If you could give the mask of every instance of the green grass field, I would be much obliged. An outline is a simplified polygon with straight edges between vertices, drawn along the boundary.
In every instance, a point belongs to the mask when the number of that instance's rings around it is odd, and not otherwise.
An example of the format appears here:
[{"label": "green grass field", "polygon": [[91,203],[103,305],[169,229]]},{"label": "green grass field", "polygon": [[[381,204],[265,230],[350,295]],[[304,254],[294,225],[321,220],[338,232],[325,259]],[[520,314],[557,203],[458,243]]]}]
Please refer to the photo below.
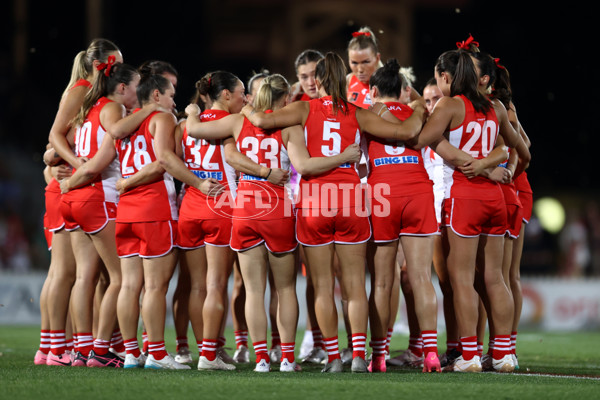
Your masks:
[{"label": "green grass field", "polygon": [[[384,374],[321,374],[318,366],[303,366],[303,372],[294,374],[275,372],[264,374],[253,373],[251,365],[243,365],[233,372],[200,372],[194,368],[190,371],[120,370],[34,366],[33,361],[39,338],[38,327],[15,327],[0,326],[0,399],[197,399],[226,399],[230,400],[263,399],[409,399],[545,399],[600,399],[600,333],[594,332],[557,334],[526,332],[519,335],[518,352],[521,369],[515,374],[499,374],[493,373],[471,374],[446,373],[424,374],[416,370],[392,367]],[[395,335],[391,347],[392,351],[406,348],[407,337]],[[167,329],[166,343],[169,351],[174,351],[174,339],[172,329]],[[232,332],[228,331],[228,344],[234,343]],[[439,341],[442,345],[440,350],[444,351],[445,338],[441,336]],[[341,345],[345,345],[345,335],[340,331]],[[302,342],[299,334],[297,343]]]}]

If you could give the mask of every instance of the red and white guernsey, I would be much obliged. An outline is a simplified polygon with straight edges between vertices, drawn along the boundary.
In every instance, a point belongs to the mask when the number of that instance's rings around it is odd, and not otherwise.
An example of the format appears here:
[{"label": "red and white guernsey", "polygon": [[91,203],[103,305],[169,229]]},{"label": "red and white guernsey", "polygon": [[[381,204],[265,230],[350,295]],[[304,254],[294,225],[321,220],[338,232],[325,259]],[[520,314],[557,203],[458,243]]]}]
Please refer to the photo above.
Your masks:
[{"label": "red and white guernsey", "polygon": [[[399,197],[432,191],[432,183],[424,167],[423,156],[424,151],[418,151],[405,146],[402,141],[383,139],[367,134],[367,148],[369,172],[368,177],[368,182],[372,188],[378,184],[386,184],[390,186],[390,197]],[[385,104],[392,114],[402,121],[406,120],[414,112],[410,107],[398,102],[389,102]]]},{"label": "red and white guernsey", "polygon": [[348,85],[347,98],[349,102],[359,107],[367,109],[372,105],[372,101],[369,92],[369,84],[361,82],[355,75],[351,75],[350,81]]},{"label": "red and white guernsey", "polygon": [[[116,182],[120,177],[117,157],[116,156],[109,166],[91,182],[85,186],[70,191],[63,196],[63,200],[70,201],[93,201],[117,203],[119,198],[116,188]],[[75,153],[77,157],[86,157],[90,159],[94,157],[98,151],[107,132],[100,122],[100,114],[104,106],[113,101],[105,97],[101,97],[90,110],[87,115],[84,122],[78,128],[75,135]]]},{"label": "red and white guernsey", "polygon": [[[253,217],[254,219],[269,220],[292,216],[291,207],[287,208],[287,215],[285,206],[291,206],[290,198],[287,187],[273,184],[269,182],[264,178],[242,173],[240,177],[237,195],[237,206],[234,212],[234,217]],[[269,130],[264,130],[254,126],[249,120],[245,118],[241,132],[236,141],[237,148],[240,153],[244,154],[257,164],[273,169],[278,168],[290,171],[290,162],[286,147],[283,143],[281,129]],[[267,113],[273,112],[268,109]]]},{"label": "red and white guernsey", "polygon": [[[122,194],[118,205],[116,222],[127,223],[177,220],[176,193],[174,182],[171,175],[165,172],[161,179],[147,184],[140,185]],[[117,140],[116,147],[120,164],[122,178],[129,178],[147,165],[157,160],[154,148],[154,139],[149,129],[150,120],[160,112],[154,112],[144,120],[137,130],[125,139]]]},{"label": "red and white guernsey", "polygon": [[[217,197],[208,197],[196,188],[186,186],[186,190],[180,211],[180,215],[192,219],[216,219],[226,217],[231,217],[236,193],[235,169],[226,163],[222,139],[207,140],[194,138],[188,135],[186,128],[184,130],[182,138],[183,160],[189,170],[201,179],[214,178],[225,187],[224,193]],[[229,115],[227,111],[210,109],[204,111],[199,117],[201,122],[217,120]]]},{"label": "red and white guernsey", "polygon": [[[333,103],[330,96],[311,100],[309,114],[304,127],[305,131],[305,141],[310,157],[327,157],[339,154],[352,144],[360,144],[362,135],[359,125],[356,119],[356,106],[348,103],[347,110],[340,109],[335,115],[333,109]],[[356,163],[345,163],[320,175],[310,176],[302,176],[300,187],[300,208],[320,208],[318,195],[313,189],[307,190],[311,184],[321,185],[326,184],[330,187],[337,187],[338,193],[337,198],[339,206],[354,206],[356,197],[355,188],[361,183]],[[335,207],[335,203],[329,205]]]},{"label": "red and white guernsey", "polygon": [[[499,131],[499,124],[494,110],[492,109],[486,114],[476,111],[471,102],[463,95],[456,96],[465,103],[465,117],[463,123],[449,132],[448,140],[452,145],[477,159],[483,159],[493,150]],[[487,178],[479,176],[469,179],[461,172],[445,161],[444,168],[445,198],[490,199],[496,199],[500,189],[498,183],[494,182]]]}]

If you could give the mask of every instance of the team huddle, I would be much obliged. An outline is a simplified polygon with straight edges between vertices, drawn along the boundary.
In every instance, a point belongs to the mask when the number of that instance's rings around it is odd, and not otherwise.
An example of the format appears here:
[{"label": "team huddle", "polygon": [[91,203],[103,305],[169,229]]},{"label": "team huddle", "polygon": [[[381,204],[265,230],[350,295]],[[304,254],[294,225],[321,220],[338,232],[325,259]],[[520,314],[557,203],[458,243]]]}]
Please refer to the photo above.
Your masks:
[{"label": "team huddle", "polygon": [[[281,372],[301,372],[301,363],[323,363],[322,372],[342,372],[347,364],[352,372],[386,372],[388,365],[410,366],[424,371],[511,372],[517,367],[516,340],[522,302],[519,273],[524,228],[531,215],[532,193],[525,171],[530,161],[529,140],[518,120],[507,70],[470,37],[436,59],[433,78],[418,93],[410,68],[402,68],[394,58],[382,64],[373,31],[364,27],[348,41],[348,66],[337,53],[305,50],[294,61],[298,81],[291,85],[283,75],[264,71],[252,76],[246,86],[235,74],[220,70],[207,73],[196,84],[196,94],[182,113],[174,105],[178,71],[166,61],[149,61],[137,68],[124,63],[120,50],[111,40],[97,39],[76,56],[70,81],[62,97],[45,152],[46,204],[44,227],[52,260],[40,297],[41,337],[35,365],[168,369],[189,369],[193,359],[186,333],[190,322],[196,340],[199,370],[235,370],[238,363],[250,363],[249,338],[256,357],[254,372],[269,372],[276,362]],[[410,332],[409,348],[392,358],[389,348],[401,295],[405,298]],[[164,337],[168,286],[176,268],[180,269],[173,299],[176,355],[167,353]],[[296,281],[299,270],[306,275],[306,332],[298,358],[295,344],[299,313]],[[443,294],[446,352],[438,352],[437,298],[431,275],[433,264]],[[335,286],[339,282],[348,347],[340,351]],[[233,357],[226,353],[224,333],[229,307],[237,345]],[[270,311],[264,310],[267,285],[271,288]],[[488,352],[483,353],[483,339],[489,326]],[[137,338],[140,316],[143,328],[141,349]],[[369,297],[365,288],[367,270],[371,281]],[[234,286],[229,298],[228,281],[233,273]],[[271,327],[271,346],[266,334]]]}]

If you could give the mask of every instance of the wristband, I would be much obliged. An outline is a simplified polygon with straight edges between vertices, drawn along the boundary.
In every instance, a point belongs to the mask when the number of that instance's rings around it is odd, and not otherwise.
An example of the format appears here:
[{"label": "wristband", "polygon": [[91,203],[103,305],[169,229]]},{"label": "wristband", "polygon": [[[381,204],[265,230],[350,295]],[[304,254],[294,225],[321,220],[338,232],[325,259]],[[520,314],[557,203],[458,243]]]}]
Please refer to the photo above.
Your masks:
[{"label": "wristband", "polygon": [[267,180],[270,175],[272,171],[272,169],[270,168],[268,173],[266,177],[265,176],[265,180],[266,178]]}]

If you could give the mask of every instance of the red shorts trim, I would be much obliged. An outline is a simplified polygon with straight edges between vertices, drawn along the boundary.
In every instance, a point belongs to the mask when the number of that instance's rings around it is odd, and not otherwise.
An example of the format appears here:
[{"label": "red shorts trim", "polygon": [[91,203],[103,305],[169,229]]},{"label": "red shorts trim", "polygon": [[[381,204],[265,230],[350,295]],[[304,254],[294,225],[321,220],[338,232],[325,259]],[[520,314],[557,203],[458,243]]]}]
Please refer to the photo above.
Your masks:
[{"label": "red shorts trim", "polygon": [[371,229],[368,216],[358,215],[354,207],[332,210],[328,210],[325,215],[321,209],[297,209],[296,232],[296,237],[299,243],[308,246],[320,246],[332,243],[345,244],[356,244],[368,241],[371,235]]},{"label": "red shorts trim", "polygon": [[110,220],[115,220],[117,211],[117,203],[93,201],[68,201],[62,200],[60,207],[65,223],[65,230],[72,231],[80,228],[86,233],[91,234],[96,233],[103,229]]},{"label": "red shorts trim", "polygon": [[179,236],[178,243],[178,247],[189,250],[201,247],[207,244],[215,246],[229,246],[231,238],[232,220],[227,218],[213,219],[192,219],[180,216],[178,227]]},{"label": "red shorts trim", "polygon": [[522,218],[525,223],[528,223],[530,220],[532,215],[533,199],[533,194],[529,192],[525,192],[517,191],[517,195],[522,205]]},{"label": "red shorts trim", "polygon": [[47,243],[47,247],[49,251],[52,249],[52,244],[53,232],[48,229],[44,227],[44,236]]},{"label": "red shorts trim", "polygon": [[506,233],[507,219],[506,205],[502,196],[501,198],[484,200],[473,199],[453,198],[445,199],[443,203],[443,213],[442,217],[443,225],[451,228],[458,236],[472,237],[476,237],[482,234],[496,236],[502,236]]},{"label": "red shorts trim", "polygon": [[294,251],[298,244],[295,236],[296,218],[292,217],[273,220],[255,220],[249,219],[245,220],[233,219],[231,238],[231,248],[236,251],[243,251],[259,245],[264,242],[267,249],[273,253],[284,253]]},{"label": "red shorts trim", "polygon": [[[371,222],[373,234],[373,240],[376,242],[386,242],[397,240],[402,235],[427,236],[434,235],[439,233],[439,225],[436,216],[433,191],[409,196],[388,198],[389,212],[380,213],[375,211],[371,215]],[[385,204],[375,197],[370,200],[374,208],[381,204],[381,209],[385,209]]]},{"label": "red shorts trim", "polygon": [[44,225],[44,229],[52,232],[57,231],[65,227],[65,222],[61,210],[61,193],[50,191],[45,191],[45,204]]},{"label": "red shorts trim", "polygon": [[520,233],[523,222],[522,213],[522,207],[515,205],[507,205],[507,227],[506,232],[510,237],[514,239],[518,238]]},{"label": "red shorts trim", "polygon": [[154,222],[141,222],[129,223],[117,222],[115,227],[116,231],[116,238],[117,252],[118,256],[122,258],[136,256],[147,258],[161,257],[167,254],[176,246],[177,240],[177,221],[156,221]]}]

